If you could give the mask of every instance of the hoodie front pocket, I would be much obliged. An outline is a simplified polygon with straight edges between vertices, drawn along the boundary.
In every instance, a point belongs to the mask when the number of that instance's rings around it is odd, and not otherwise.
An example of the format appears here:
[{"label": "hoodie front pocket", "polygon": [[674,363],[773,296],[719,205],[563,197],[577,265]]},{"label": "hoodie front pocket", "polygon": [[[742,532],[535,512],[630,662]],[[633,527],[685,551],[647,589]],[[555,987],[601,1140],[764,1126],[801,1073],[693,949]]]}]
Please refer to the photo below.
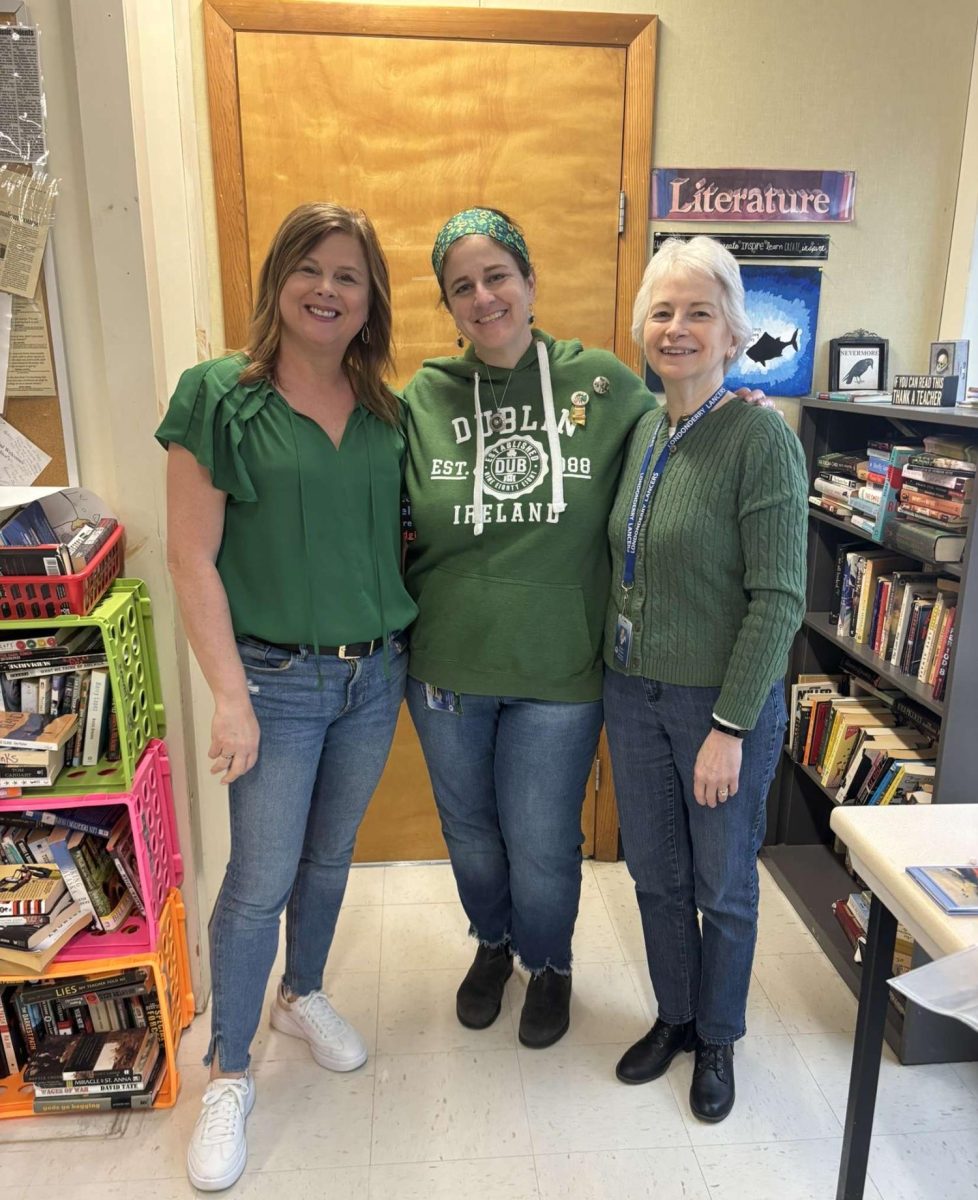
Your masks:
[{"label": "hoodie front pocket", "polygon": [[596,654],[587,623],[583,589],[575,584],[547,584],[460,573],[439,566],[428,575],[419,599],[420,616],[412,630],[412,651],[421,656],[488,672],[557,680],[576,676],[590,668]]}]

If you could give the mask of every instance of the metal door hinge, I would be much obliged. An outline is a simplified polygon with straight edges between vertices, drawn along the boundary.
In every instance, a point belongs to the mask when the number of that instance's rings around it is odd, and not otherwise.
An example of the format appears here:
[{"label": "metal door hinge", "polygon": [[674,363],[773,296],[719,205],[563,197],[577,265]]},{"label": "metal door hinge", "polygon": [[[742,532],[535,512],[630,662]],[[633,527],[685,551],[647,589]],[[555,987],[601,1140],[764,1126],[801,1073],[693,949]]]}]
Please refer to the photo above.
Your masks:
[{"label": "metal door hinge", "polygon": [[626,195],[625,191],[621,191],[619,197],[618,226],[618,231],[619,235],[623,233],[625,228]]},{"label": "metal door hinge", "polygon": [[595,761],[595,790],[596,794],[600,794],[601,778],[601,760],[600,756],[596,756]]}]

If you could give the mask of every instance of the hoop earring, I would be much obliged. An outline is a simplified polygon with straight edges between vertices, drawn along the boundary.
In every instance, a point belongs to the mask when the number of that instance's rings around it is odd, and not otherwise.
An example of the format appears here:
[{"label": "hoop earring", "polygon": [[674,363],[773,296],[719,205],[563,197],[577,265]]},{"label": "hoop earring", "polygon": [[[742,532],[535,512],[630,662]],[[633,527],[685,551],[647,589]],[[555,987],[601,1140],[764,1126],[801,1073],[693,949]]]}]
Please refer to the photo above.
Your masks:
[{"label": "hoop earring", "polygon": [[456,340],[456,344],[459,349],[463,349],[465,344],[463,336],[459,331]]},{"label": "hoop earring", "polygon": [[361,329],[360,334],[361,341],[366,345],[369,345],[371,337],[369,328],[366,323]]}]

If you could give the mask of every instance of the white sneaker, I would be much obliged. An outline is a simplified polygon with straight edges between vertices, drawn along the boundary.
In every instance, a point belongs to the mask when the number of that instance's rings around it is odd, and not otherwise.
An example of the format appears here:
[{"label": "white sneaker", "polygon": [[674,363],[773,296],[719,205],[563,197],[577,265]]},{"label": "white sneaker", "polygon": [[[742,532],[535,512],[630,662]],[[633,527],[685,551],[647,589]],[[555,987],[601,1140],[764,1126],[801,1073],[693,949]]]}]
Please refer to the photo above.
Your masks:
[{"label": "white sneaker", "polygon": [[281,984],[271,1008],[271,1026],[280,1032],[307,1041],[316,1062],[323,1067],[339,1072],[351,1071],[361,1066],[367,1059],[367,1049],[358,1032],[334,1010],[323,992],[318,990],[291,1002],[285,999]]},{"label": "white sneaker", "polygon": [[187,1154],[187,1169],[190,1182],[201,1191],[217,1191],[230,1187],[243,1172],[247,1159],[245,1121],[255,1102],[255,1083],[250,1073],[238,1078],[217,1078],[210,1082],[203,1096],[202,1108],[193,1132]]}]

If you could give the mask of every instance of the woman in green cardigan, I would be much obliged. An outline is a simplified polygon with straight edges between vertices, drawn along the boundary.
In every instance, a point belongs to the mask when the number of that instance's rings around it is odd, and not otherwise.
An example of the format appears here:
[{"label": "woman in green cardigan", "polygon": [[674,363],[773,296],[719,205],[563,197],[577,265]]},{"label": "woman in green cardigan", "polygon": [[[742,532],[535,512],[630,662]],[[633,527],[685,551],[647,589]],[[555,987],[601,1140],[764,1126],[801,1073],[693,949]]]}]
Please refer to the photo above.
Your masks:
[{"label": "woman in green cardigan", "polygon": [[786,722],[782,679],[789,647],[804,612],[806,479],[800,443],[775,411],[745,404],[724,388],[724,374],[751,337],[738,265],[731,255],[710,238],[667,242],[648,265],[634,308],[633,334],[664,383],[667,408],[643,416],[632,437],[609,527],[612,556],[612,592],[606,620],[604,702],[625,855],[635,885],[659,1015],[651,1031],[622,1057],[616,1072],[623,1082],[640,1083],[659,1077],[680,1050],[697,1051],[689,1102],[694,1115],[706,1121],[722,1121],[734,1104],[733,1043],[745,1034],[745,1010],[757,929],[758,881],[756,859],[764,834],[766,800]]}]

